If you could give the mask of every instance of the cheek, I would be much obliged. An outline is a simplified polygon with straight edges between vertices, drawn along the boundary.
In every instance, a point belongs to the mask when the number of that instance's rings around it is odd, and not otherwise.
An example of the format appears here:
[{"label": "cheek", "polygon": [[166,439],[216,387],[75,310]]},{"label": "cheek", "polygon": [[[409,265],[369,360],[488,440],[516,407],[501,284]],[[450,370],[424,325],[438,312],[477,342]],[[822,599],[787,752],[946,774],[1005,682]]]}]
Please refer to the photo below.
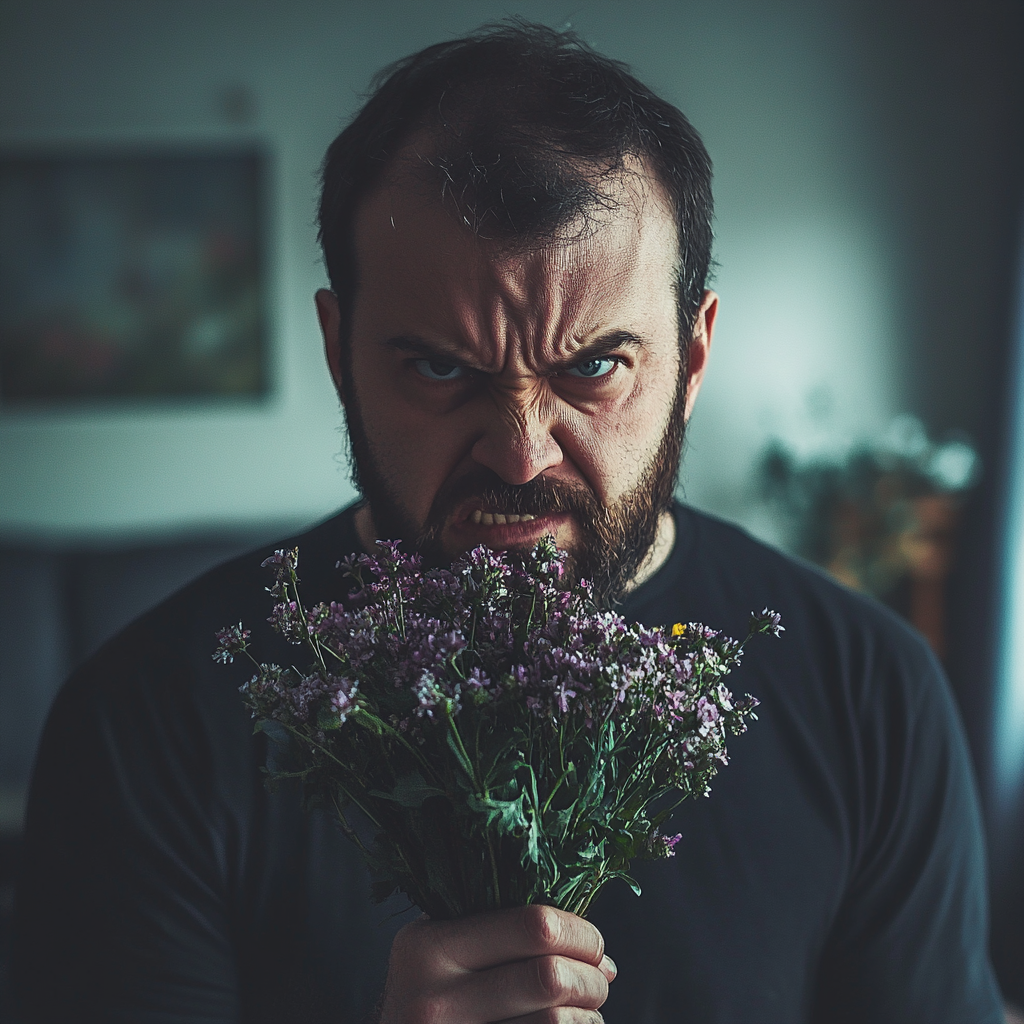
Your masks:
[{"label": "cheek", "polygon": [[352,372],[363,426],[371,452],[378,469],[409,512],[419,517],[426,514],[436,492],[460,457],[456,424],[409,401],[393,367],[371,364],[369,360],[360,360],[353,354]]},{"label": "cheek", "polygon": [[559,440],[595,492],[606,503],[613,502],[636,486],[658,452],[668,424],[674,399],[678,364],[673,362],[653,373],[638,374],[634,388],[619,400],[584,411],[570,407],[562,419],[563,436]]}]

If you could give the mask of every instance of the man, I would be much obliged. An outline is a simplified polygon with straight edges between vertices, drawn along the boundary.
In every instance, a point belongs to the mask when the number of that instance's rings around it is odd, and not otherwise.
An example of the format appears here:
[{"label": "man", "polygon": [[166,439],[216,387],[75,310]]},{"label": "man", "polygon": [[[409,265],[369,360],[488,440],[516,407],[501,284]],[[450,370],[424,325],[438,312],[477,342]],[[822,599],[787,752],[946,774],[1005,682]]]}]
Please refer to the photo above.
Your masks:
[{"label": "man", "polygon": [[[316,296],[329,365],[345,409],[362,503],[298,539],[306,595],[315,602],[338,592],[337,558],[395,536],[440,563],[476,544],[522,547],[551,532],[604,600],[642,622],[694,621],[740,633],[752,608],[777,607],[788,634],[752,650],[737,682],[761,699],[761,721],[735,743],[711,800],[683,805],[676,860],[640,866],[643,897],[611,886],[587,921],[541,907],[446,922],[388,917],[402,905],[373,909],[359,856],[321,815],[302,816],[294,788],[265,792],[259,770],[268,751],[252,733],[235,689],[243,678],[210,662],[214,630],[228,622],[264,618],[260,553],[216,570],[138,621],[74,675],[57,701],[41,747],[28,814],[25,878],[19,894],[15,975],[30,1018],[49,1020],[363,1020],[374,1011],[385,1022],[592,1021],[715,1021],[993,1022],[1002,1019],[987,957],[983,863],[977,807],[957,719],[938,667],[922,643],[887,613],[724,525],[672,503],[683,430],[704,373],[718,302],[706,286],[711,240],[710,163],[687,119],[615,65],[564,35],[519,23],[425,50],[396,65],[327,154],[319,232],[332,287]],[[274,638],[254,637],[260,655],[274,658]]]}]

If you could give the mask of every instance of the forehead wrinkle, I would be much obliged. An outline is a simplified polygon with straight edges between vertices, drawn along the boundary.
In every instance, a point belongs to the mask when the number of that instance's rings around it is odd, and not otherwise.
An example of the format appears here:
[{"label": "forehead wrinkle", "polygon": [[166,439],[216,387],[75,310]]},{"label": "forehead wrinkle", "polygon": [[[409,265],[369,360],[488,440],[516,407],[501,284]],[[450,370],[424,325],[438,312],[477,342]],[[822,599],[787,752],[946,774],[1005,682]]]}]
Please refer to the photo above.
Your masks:
[{"label": "forehead wrinkle", "polygon": [[565,364],[584,345],[590,330],[582,325],[589,308],[594,306],[601,290],[585,266],[571,266],[581,261],[565,258],[564,250],[570,246],[555,245],[524,257],[496,261],[492,264],[497,293],[500,298],[492,313],[493,330],[503,338],[508,349],[505,362],[519,363],[519,369],[542,375]]},{"label": "forehead wrinkle", "polygon": [[[633,322],[649,305],[647,295],[629,283],[635,267],[650,262],[648,253],[659,232],[671,232],[671,253],[676,253],[674,220],[666,213],[664,225],[647,226],[643,221],[661,205],[657,187],[637,176],[627,175],[621,184],[621,204],[602,212],[581,235],[560,238],[547,246],[514,256],[458,226],[448,211],[405,182],[391,181],[363,205],[357,225],[360,249],[370,249],[382,281],[395,272],[406,275],[412,286],[408,291],[414,313],[408,320],[413,332],[465,351],[467,363],[497,374],[539,376],[563,367],[588,342],[618,328],[645,333],[643,319]],[[414,261],[420,249],[440,255]]]},{"label": "forehead wrinkle", "polygon": [[480,287],[460,307],[458,311],[463,330],[471,340],[476,354],[485,368],[496,374],[518,377],[531,368],[528,356],[529,340],[533,334],[530,311],[536,304],[532,299],[530,284],[525,282],[520,259],[495,259],[486,253],[483,261],[486,269],[479,277]]}]

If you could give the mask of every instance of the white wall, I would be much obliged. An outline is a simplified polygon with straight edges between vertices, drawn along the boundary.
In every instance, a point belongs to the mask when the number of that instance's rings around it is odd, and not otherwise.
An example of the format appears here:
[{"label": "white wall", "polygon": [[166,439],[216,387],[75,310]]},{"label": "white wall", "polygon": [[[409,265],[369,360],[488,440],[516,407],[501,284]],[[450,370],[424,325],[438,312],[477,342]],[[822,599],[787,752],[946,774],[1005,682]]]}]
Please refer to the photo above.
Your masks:
[{"label": "white wall", "polygon": [[[78,3],[29,0],[0,5],[0,144],[259,138],[272,153],[270,303],[277,381],[273,397],[263,404],[226,408],[190,406],[55,411],[34,414],[0,409],[0,536],[75,540],[309,521],[350,499],[338,406],[323,364],[311,295],[324,281],[314,240],[315,173],[325,147],[355,108],[372,72],[394,57],[511,12],[560,26],[568,21],[599,49],[632,64],[638,75],[679,105],[703,134],[715,163],[721,317],[707,383],[694,419],[684,473],[685,494],[695,503],[758,525],[750,494],[749,469],[768,432],[804,445],[815,436],[874,432],[907,403],[907,377],[902,358],[904,326],[894,289],[911,254],[891,226],[882,172],[873,160],[857,27],[830,13],[838,6],[813,2],[501,2],[333,2],[244,3],[237,0],[130,0]],[[249,87],[256,99],[255,119],[242,127],[225,123],[217,99],[235,85]]]}]

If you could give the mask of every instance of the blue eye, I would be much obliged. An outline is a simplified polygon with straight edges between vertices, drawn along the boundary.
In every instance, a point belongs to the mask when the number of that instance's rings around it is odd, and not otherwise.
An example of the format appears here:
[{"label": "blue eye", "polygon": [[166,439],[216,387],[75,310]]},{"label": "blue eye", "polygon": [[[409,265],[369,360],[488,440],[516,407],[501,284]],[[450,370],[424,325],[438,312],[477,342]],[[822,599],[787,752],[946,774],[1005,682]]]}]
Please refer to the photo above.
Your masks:
[{"label": "blue eye", "polygon": [[569,375],[591,379],[606,376],[614,370],[618,360],[610,357],[587,359],[564,371]]},{"label": "blue eye", "polygon": [[414,361],[413,365],[419,374],[427,379],[435,381],[447,381],[461,379],[466,375],[466,368],[457,365],[429,359],[419,359]]}]

